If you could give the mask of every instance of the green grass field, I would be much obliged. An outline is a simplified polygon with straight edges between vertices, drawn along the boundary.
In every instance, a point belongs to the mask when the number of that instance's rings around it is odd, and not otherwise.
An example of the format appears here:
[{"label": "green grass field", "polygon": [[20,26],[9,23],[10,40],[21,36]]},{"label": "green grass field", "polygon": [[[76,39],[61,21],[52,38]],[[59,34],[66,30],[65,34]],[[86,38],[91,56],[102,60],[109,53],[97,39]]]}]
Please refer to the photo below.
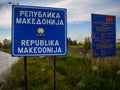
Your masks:
[{"label": "green grass field", "polygon": [[[119,90],[120,88],[120,56],[115,57],[111,58],[104,58],[99,60],[95,59],[91,59],[88,57],[84,58],[81,56],[76,56],[68,55],[70,56],[61,57],[57,57],[56,60],[56,90]],[[27,68],[28,74],[27,72],[28,84],[28,90],[53,90],[53,58],[51,57],[49,57],[42,59],[38,57],[28,57],[27,64]],[[17,64],[13,66],[12,70],[7,80],[7,81],[2,89],[3,90],[24,90],[24,63],[22,58]]]}]

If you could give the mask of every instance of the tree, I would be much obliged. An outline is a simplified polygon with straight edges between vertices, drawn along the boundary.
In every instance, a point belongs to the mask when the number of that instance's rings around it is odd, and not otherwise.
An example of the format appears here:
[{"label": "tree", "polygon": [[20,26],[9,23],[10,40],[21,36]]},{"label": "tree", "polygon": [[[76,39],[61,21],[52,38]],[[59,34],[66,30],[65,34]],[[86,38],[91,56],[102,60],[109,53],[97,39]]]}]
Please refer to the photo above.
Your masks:
[{"label": "tree", "polygon": [[84,44],[84,49],[88,49],[87,50],[91,48],[91,41],[89,37],[85,37]]},{"label": "tree", "polygon": [[90,37],[85,37],[84,44],[84,56],[85,58],[86,54],[88,51],[89,50],[91,49],[91,42]]},{"label": "tree", "polygon": [[11,43],[10,40],[6,39],[4,39],[3,42],[3,48],[7,49],[10,48]]},{"label": "tree", "polygon": [[67,37],[68,45],[72,45],[72,40],[70,37],[68,39]]},{"label": "tree", "polygon": [[75,39],[73,42],[73,45],[77,45],[77,41]]},{"label": "tree", "polygon": [[68,45],[77,45],[77,41],[76,40],[72,40],[70,37],[68,39],[67,37]]},{"label": "tree", "polygon": [[0,49],[2,47],[2,43],[0,41]]}]

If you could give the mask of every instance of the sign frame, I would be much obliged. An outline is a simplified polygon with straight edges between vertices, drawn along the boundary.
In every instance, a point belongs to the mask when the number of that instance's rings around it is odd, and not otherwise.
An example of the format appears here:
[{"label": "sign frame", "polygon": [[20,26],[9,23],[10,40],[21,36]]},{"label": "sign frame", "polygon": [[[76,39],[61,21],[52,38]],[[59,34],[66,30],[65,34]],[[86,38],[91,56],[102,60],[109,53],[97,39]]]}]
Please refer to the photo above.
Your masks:
[{"label": "sign frame", "polygon": [[111,15],[95,14],[91,14],[91,23],[92,39],[92,57],[95,58],[99,58],[108,57],[115,56],[116,54],[116,16]]},{"label": "sign frame", "polygon": [[[18,5],[17,5],[12,5],[12,30],[11,35],[12,33],[11,39],[12,37],[11,41],[12,39],[12,56],[63,56],[67,55],[67,9],[63,8],[60,8],[46,7],[30,6]],[[14,51],[20,46],[17,46],[16,41],[19,42],[19,40],[15,39],[19,37],[16,37],[16,33],[15,29],[16,30],[20,27],[18,24],[18,27],[15,23],[15,19],[17,19],[14,17],[17,17],[18,10],[14,10],[18,8],[20,10],[27,9],[28,11],[32,10],[30,11],[35,10],[41,10],[41,12],[42,12],[46,11],[45,12],[49,11],[53,12],[60,13],[60,15],[64,15],[59,17],[61,18],[58,19],[63,19],[64,25],[62,26],[61,24],[60,28],[58,25],[51,26],[53,25],[49,26],[51,25],[45,25],[47,26],[43,25],[43,27],[51,28],[49,27],[53,28],[53,27],[57,29],[61,29],[60,34],[62,34],[59,38],[55,39],[55,40],[59,39],[59,44],[61,48],[63,51],[62,53],[56,53],[54,50],[53,53],[35,53],[31,54],[27,53],[23,53],[19,54],[15,52],[17,51]],[[52,37],[55,37],[53,38],[58,37],[58,35],[54,33],[54,35],[57,35]],[[49,38],[45,38],[48,40],[49,40]],[[61,41],[60,37],[61,38],[63,39]],[[23,17],[21,18],[25,18],[27,17]],[[54,44],[53,47],[54,48],[55,48]],[[51,17],[50,19],[52,19]],[[24,29],[23,31],[25,31]],[[49,32],[51,32],[50,30]],[[32,38],[31,40],[33,40]],[[58,47],[57,45],[56,47]],[[49,36],[50,38],[50,35]],[[62,42],[64,43],[61,43]]]}]

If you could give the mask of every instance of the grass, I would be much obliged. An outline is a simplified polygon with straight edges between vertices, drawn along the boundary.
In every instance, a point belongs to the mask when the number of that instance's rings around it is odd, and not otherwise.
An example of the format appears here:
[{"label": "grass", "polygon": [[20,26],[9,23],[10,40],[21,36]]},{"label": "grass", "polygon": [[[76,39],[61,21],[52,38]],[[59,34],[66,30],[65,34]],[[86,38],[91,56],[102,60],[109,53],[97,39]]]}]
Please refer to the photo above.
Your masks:
[{"label": "grass", "polygon": [[0,48],[0,52],[1,51],[8,53],[11,53],[11,50],[9,49]]},{"label": "grass", "polygon": [[[99,59],[91,59],[90,57],[86,57],[84,58],[81,56],[73,53],[73,51],[71,52],[69,52],[68,56],[63,56],[56,57],[56,90],[119,90],[120,88],[120,60],[120,50],[117,50],[117,56],[115,57],[104,58],[97,60]],[[27,72],[28,86],[28,90],[53,90],[53,58],[51,57],[42,58],[38,57],[28,57],[27,60]],[[24,90],[24,62],[23,57],[21,60],[12,67],[12,70],[7,79],[6,83],[3,84],[3,86],[2,90]],[[78,47],[71,47],[74,49],[80,48]],[[119,48],[119,46],[117,43],[117,47]]]},{"label": "grass", "polygon": [[[28,89],[29,88],[28,90],[51,90],[48,88],[50,88],[52,87],[48,84],[51,83],[47,81],[50,81],[51,76],[49,72],[51,72],[52,68],[51,70],[51,65],[49,63],[48,64],[46,60],[44,63],[44,61],[37,57],[29,57],[27,61],[27,68],[28,74],[27,72],[28,80],[28,87],[29,85]],[[24,88],[24,76],[23,78],[24,70],[24,63],[22,58],[17,64],[13,66],[12,71],[9,77],[7,82],[4,87],[3,90],[5,89],[6,90],[23,90]],[[42,69],[46,69],[48,71],[44,71],[43,73]],[[45,89],[46,87],[47,89]],[[49,86],[51,87],[48,87]]]},{"label": "grass", "polygon": [[70,45],[69,48],[74,49],[83,49],[84,47],[84,45]]},{"label": "grass", "polygon": [[[82,56],[78,56],[68,55],[70,56],[62,57],[57,57],[56,60],[56,90],[119,90],[120,88],[120,62],[120,58],[119,56],[111,58],[104,58],[99,60],[93,59],[92,60],[88,57],[84,58]],[[52,90],[53,88],[53,61],[52,57],[49,57],[42,59],[39,57],[28,57],[27,64],[27,68],[28,74],[27,72],[28,84],[28,90]],[[24,68],[24,62],[22,58],[17,64],[13,66],[12,70],[2,90],[23,90],[24,88],[24,78],[23,74]]]},{"label": "grass", "polygon": [[120,43],[117,43],[116,46],[117,49],[120,49]]}]

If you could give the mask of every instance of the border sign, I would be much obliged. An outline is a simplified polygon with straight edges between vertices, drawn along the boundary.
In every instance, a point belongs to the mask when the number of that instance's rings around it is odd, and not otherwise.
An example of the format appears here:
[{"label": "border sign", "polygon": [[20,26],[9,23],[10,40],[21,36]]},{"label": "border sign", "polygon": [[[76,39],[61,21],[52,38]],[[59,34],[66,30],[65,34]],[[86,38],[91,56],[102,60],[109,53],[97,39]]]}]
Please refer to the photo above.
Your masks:
[{"label": "border sign", "polygon": [[47,56],[51,56],[66,55],[67,51],[67,10],[63,8],[59,8],[41,7],[29,6],[17,5],[13,5],[12,8],[12,55],[15,56],[43,56],[41,55]]},{"label": "border sign", "polygon": [[92,14],[91,16],[92,18],[92,56],[95,58],[106,57],[111,56],[115,56],[116,54],[116,18],[115,16],[107,15]]}]

